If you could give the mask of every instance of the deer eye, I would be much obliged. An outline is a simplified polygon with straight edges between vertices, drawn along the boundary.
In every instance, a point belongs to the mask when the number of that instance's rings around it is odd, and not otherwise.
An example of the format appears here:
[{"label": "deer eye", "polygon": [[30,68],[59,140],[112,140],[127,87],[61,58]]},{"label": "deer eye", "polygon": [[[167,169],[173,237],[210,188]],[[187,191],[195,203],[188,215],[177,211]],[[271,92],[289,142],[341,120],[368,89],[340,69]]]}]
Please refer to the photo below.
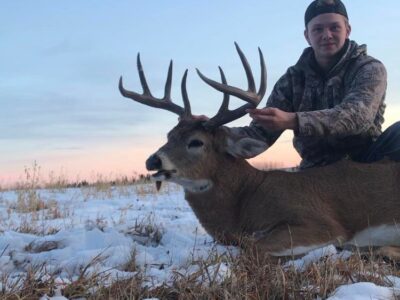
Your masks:
[{"label": "deer eye", "polygon": [[191,140],[187,146],[190,150],[190,148],[195,148],[203,146],[204,144],[201,140],[195,139],[193,140]]}]

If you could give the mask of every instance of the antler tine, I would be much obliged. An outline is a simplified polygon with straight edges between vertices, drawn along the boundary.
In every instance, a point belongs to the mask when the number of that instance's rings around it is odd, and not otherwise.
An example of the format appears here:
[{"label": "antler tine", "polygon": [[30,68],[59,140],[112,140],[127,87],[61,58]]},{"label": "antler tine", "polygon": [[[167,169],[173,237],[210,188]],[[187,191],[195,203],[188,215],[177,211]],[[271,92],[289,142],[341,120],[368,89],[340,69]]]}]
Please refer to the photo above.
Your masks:
[{"label": "antler tine", "polygon": [[190,104],[187,110],[188,98],[184,99],[185,108],[182,107],[172,102],[171,95],[172,75],[173,63],[171,59],[168,71],[168,74],[165,87],[165,93],[163,98],[157,98],[152,95],[148,86],[143,69],[140,59],[140,55],[138,52],[137,59],[137,66],[141,84],[143,89],[143,95],[132,91],[126,90],[123,85],[122,75],[119,80],[119,89],[122,95],[135,101],[149,106],[166,110],[170,111],[177,114],[181,117],[186,116],[187,111],[188,109],[190,113]]},{"label": "antler tine", "polygon": [[258,48],[259,52],[261,69],[261,81],[258,93],[257,94],[254,79],[250,66],[245,56],[235,41],[235,45],[245,70],[248,82],[248,89],[247,91],[228,85],[226,82],[224,74],[221,68],[220,68],[222,83],[210,79],[206,77],[196,68],[197,72],[201,79],[214,88],[222,92],[226,95],[233,95],[247,102],[247,103],[234,110],[228,110],[228,104],[229,100],[223,103],[216,116],[205,122],[204,126],[211,128],[214,128],[230,122],[243,116],[246,114],[246,110],[257,106],[265,94],[267,85],[266,82],[266,69],[262,51]]},{"label": "antler tine", "polygon": [[[197,72],[201,79],[214,88],[220,91],[237,97],[253,105],[255,108],[261,100],[265,93],[256,93],[255,87],[254,80],[250,67],[244,55],[237,44],[235,43],[238,52],[245,70],[247,77],[249,86],[249,90],[245,91],[236,87],[221,83],[208,78],[205,76],[196,68]],[[265,65],[262,53],[260,50],[260,60],[262,72],[261,77],[260,91],[262,92],[266,87]]]},{"label": "antler tine", "polygon": [[[224,93],[224,96],[222,104],[217,114],[217,115],[224,112],[224,111],[228,110],[229,102],[229,95],[228,93]],[[227,84],[226,78],[224,73],[221,67],[219,65],[219,69],[222,83],[225,84]]]},{"label": "antler tine", "polygon": [[190,102],[188,96],[186,86],[186,82],[188,71],[188,69],[186,69],[183,76],[181,84],[181,89],[182,97],[184,104],[184,113],[182,117],[181,115],[181,118],[190,119],[192,118]]},{"label": "antler tine", "polygon": [[235,46],[241,60],[243,66],[245,70],[247,79],[248,81],[248,91],[253,92],[255,93],[256,91],[254,78],[252,73],[251,68],[244,54],[236,42],[234,42]]},{"label": "antler tine", "polygon": [[258,93],[257,93],[261,100],[263,98],[266,92],[267,86],[267,72],[265,63],[264,59],[263,54],[260,48],[258,48],[260,60],[261,74],[260,85]]},{"label": "antler tine", "polygon": [[169,65],[167,78],[166,82],[165,87],[164,97],[165,101],[171,101],[171,93],[172,79],[173,61],[171,60]]},{"label": "antler tine", "polygon": [[[228,110],[229,102],[229,94],[224,92],[224,97],[223,102],[219,110],[216,115],[207,121],[203,125],[204,127],[209,129],[216,128],[224,124],[228,123],[241,117],[246,114],[246,109],[252,108],[254,106],[250,103],[247,103],[238,108],[234,110]],[[227,84],[227,82],[223,70],[219,66],[221,76],[221,80],[223,84]]]},{"label": "antler tine", "polygon": [[140,57],[140,53],[138,53],[137,58],[137,67],[141,84],[143,89],[143,94],[146,95],[152,96],[147,83],[146,79],[141,62]]}]

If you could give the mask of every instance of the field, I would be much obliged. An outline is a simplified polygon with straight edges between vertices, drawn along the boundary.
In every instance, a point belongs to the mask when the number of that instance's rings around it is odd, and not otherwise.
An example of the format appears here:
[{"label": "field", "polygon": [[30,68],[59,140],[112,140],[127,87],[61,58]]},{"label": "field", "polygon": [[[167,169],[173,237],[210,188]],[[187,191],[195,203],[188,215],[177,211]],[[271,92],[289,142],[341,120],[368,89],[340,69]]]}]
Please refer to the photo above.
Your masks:
[{"label": "field", "polygon": [[243,252],[238,248],[216,244],[200,225],[185,200],[182,189],[178,186],[166,183],[158,193],[146,176],[111,179],[99,176],[95,182],[82,181],[72,184],[60,177],[49,176],[49,180],[41,180],[38,166],[34,166],[25,170],[25,178],[11,190],[3,188],[0,192],[0,299],[144,299],[148,298],[165,299],[376,299],[392,299],[400,294],[400,274],[397,263],[377,256],[371,251],[367,253],[340,251],[331,246],[316,250],[299,259],[294,259],[276,264]]}]

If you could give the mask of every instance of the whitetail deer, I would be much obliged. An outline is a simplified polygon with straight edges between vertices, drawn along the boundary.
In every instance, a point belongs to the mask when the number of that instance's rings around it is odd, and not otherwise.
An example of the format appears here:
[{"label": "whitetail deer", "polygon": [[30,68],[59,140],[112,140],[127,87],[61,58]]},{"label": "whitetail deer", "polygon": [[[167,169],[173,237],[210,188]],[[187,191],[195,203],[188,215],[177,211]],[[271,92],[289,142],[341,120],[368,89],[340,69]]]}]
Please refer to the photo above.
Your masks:
[{"label": "whitetail deer", "polygon": [[[266,93],[266,69],[262,53],[259,49],[261,65],[261,83],[258,93],[250,67],[240,48],[235,44],[246,73],[248,82],[248,92],[228,85],[221,67],[222,84],[207,78],[197,70],[200,77],[208,84],[224,94],[222,105],[215,117],[205,121],[192,116],[186,88],[187,69],[184,74],[181,85],[184,107],[174,104],[171,98],[172,60],[169,67],[164,97],[160,99],[153,97],[148,87],[138,53],[137,63],[143,94],[125,90],[120,77],[119,88],[122,95],[147,105],[171,111],[179,115],[181,121],[168,134],[168,142],[146,160],[146,169],[157,172],[152,176],[159,187],[162,181],[174,182],[183,186],[186,198],[204,228],[218,241],[235,245],[240,237],[248,235],[258,251],[277,257],[299,255],[330,243],[337,245],[376,246],[391,246],[387,250],[400,246],[400,233],[396,225],[400,218],[400,163],[385,163],[363,164],[345,160],[326,167],[320,167],[297,172],[273,171],[261,171],[251,166],[245,159],[264,151],[265,147],[262,141],[235,135],[233,131],[221,126],[245,115],[246,109],[256,107]],[[229,94],[246,101],[244,105],[234,110],[228,110]]]}]

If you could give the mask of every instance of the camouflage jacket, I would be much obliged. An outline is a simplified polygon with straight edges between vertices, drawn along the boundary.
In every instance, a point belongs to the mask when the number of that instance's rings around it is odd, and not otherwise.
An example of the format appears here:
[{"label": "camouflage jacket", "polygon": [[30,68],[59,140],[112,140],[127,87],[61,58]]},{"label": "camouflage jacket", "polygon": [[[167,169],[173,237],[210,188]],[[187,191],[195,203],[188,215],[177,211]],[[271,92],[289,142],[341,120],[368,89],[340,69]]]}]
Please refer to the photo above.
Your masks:
[{"label": "camouflage jacket", "polygon": [[[367,55],[365,44],[360,46],[353,41],[347,41],[342,51],[343,55],[335,66],[326,75],[320,70],[315,60],[313,50],[309,48],[305,49],[298,62],[287,70],[275,85],[265,107],[275,107],[288,112],[296,112],[298,120],[298,131],[294,133],[293,145],[302,158],[301,168],[325,165],[346,157],[354,159],[374,141],[381,133],[381,127],[385,106],[384,101],[386,89],[386,71],[384,65],[379,61]],[[269,132],[253,121],[249,126],[232,129],[238,133],[250,136],[263,141],[268,145],[266,149],[276,141],[282,132]]]}]

